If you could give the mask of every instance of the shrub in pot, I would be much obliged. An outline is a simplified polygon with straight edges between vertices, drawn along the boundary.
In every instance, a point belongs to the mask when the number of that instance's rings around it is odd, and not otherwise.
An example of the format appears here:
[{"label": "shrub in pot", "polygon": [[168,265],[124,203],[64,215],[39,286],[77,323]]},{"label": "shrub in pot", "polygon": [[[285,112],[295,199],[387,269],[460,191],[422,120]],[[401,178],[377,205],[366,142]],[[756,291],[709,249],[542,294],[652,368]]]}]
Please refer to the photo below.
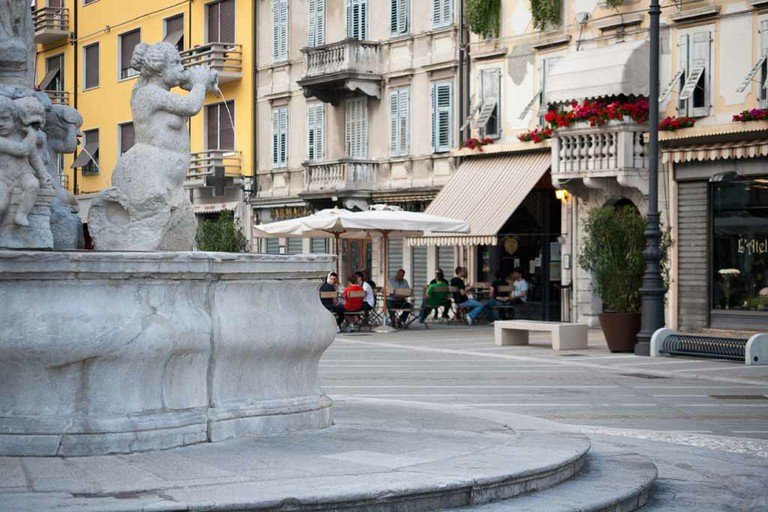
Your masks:
[{"label": "shrub in pot", "polygon": [[591,211],[585,225],[585,237],[579,261],[581,267],[591,273],[593,280],[593,287],[603,304],[603,311],[599,317],[609,348],[612,352],[633,351],[640,328],[640,292],[645,264],[643,257],[646,221],[631,205],[619,208],[600,208]]}]

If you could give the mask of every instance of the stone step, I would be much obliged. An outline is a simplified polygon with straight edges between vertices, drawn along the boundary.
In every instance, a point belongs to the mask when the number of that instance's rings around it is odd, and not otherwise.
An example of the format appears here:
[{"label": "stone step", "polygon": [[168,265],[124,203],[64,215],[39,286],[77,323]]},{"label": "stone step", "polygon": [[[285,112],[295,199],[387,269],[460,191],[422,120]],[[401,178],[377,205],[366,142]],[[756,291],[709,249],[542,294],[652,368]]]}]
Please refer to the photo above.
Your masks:
[{"label": "stone step", "polygon": [[628,512],[640,509],[651,499],[653,484],[657,476],[657,468],[653,463],[634,453],[622,452],[612,452],[598,453],[592,451],[588,456],[582,471],[572,479],[553,487],[500,502],[479,506],[457,509],[462,512]]}]

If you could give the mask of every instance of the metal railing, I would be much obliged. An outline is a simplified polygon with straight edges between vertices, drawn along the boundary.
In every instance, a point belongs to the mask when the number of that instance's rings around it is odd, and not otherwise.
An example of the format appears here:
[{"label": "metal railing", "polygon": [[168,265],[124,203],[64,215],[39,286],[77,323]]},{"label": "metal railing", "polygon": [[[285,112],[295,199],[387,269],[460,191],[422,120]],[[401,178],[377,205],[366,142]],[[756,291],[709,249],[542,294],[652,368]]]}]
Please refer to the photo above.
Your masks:
[{"label": "metal railing", "polygon": [[205,65],[216,71],[219,76],[219,82],[224,82],[241,78],[243,65],[242,56],[242,45],[231,43],[214,42],[192,48],[184,51],[180,53],[183,65],[187,68],[194,66]]},{"label": "metal railing", "polygon": [[644,134],[648,129],[647,125],[638,125],[633,122],[618,122],[599,127],[577,127],[558,130],[553,137],[552,150],[553,163],[552,174],[577,177],[583,177],[590,174],[604,176],[629,170],[648,169],[648,157]]},{"label": "metal railing", "polygon": [[659,352],[675,355],[744,361],[747,339],[740,339],[720,337],[711,337],[675,334],[667,336],[663,341]]},{"label": "metal railing", "polygon": [[341,190],[346,189],[372,189],[375,185],[378,163],[374,161],[354,159],[342,159],[337,161],[316,163],[312,162],[305,162],[307,191]]},{"label": "metal railing", "polygon": [[33,18],[36,39],[43,39],[36,42],[44,42],[52,39],[48,36],[59,37],[63,37],[67,35],[69,31],[69,9],[62,7],[44,7],[34,11]]},{"label": "metal railing", "polygon": [[224,168],[224,176],[233,177],[240,177],[242,174],[242,159],[241,152],[236,150],[228,150],[208,150],[199,152],[191,153],[190,158],[190,167],[187,176],[187,180],[193,180],[215,175],[217,168]]},{"label": "metal railing", "polygon": [[53,90],[45,90],[44,92],[49,98],[53,104],[69,105],[69,91]]},{"label": "metal railing", "polygon": [[306,76],[311,77],[344,71],[353,71],[357,73],[365,73],[374,74],[378,72],[380,57],[379,42],[370,42],[353,39],[347,39],[342,41],[315,47],[307,47],[302,50],[305,56]]}]

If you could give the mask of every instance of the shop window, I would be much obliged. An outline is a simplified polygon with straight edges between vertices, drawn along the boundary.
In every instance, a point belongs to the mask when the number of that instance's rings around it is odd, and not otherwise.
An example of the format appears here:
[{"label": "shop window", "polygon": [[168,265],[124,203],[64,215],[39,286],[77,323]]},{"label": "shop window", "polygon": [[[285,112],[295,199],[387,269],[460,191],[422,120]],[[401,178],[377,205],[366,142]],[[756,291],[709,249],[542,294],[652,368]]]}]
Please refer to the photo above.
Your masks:
[{"label": "shop window", "polygon": [[716,310],[748,310],[768,313],[768,178],[726,181],[712,184],[713,219],[712,224],[712,307]]}]

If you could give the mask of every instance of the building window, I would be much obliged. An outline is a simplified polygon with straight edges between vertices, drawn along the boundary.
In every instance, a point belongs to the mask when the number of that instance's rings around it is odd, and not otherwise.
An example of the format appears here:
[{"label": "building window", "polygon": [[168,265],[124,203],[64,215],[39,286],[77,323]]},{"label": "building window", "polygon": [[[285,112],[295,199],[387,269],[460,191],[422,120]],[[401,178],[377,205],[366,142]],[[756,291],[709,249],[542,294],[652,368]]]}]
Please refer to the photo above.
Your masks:
[{"label": "building window", "polygon": [[758,84],[758,96],[760,107],[764,109],[768,107],[768,20],[762,20],[760,23],[760,49],[762,60],[760,74],[760,78]]},{"label": "building window", "polygon": [[482,70],[480,74],[480,99],[481,97],[480,109],[477,121],[477,128],[480,130],[483,137],[499,137],[501,133],[501,70],[497,68]]},{"label": "building window", "polygon": [[134,124],[131,122],[127,123],[121,124],[119,126],[119,136],[120,138],[119,142],[120,152],[121,155],[127,152],[131,148],[135,145],[135,133]]},{"label": "building window", "polygon": [[407,34],[409,31],[409,0],[390,0],[391,8],[391,12],[390,31],[392,35],[398,35]]},{"label": "building window", "polygon": [[432,22],[433,28],[438,28],[448,26],[453,23],[453,0],[432,0],[433,4],[432,9]]},{"label": "building window", "polygon": [[279,62],[288,60],[288,0],[273,0],[273,61]]},{"label": "building window", "polygon": [[272,164],[274,168],[287,167],[288,133],[288,107],[280,107],[272,109]]},{"label": "building window", "polygon": [[452,148],[453,140],[453,86],[452,82],[437,82],[432,84],[432,139],[433,153],[449,152]]},{"label": "building window", "polygon": [[690,34],[684,34],[680,36],[678,46],[679,50],[678,87],[679,94],[677,110],[679,115],[684,115],[694,117],[703,117],[709,115],[710,110],[711,82],[711,41],[712,37],[710,31],[703,31]]},{"label": "building window", "polygon": [[367,0],[346,0],[347,37],[353,39],[361,40],[362,41],[367,40],[368,18],[368,4]]},{"label": "building window", "polygon": [[745,310],[760,311],[768,314],[768,180],[761,178],[724,181],[712,184],[713,219],[712,226],[712,308],[718,310]]},{"label": "building window", "polygon": [[325,44],[325,16],[326,4],[325,0],[307,0],[308,14],[308,46],[313,47],[320,46]]},{"label": "building window", "polygon": [[64,78],[64,55],[60,54],[46,59],[45,62],[46,74],[39,85],[39,89],[43,91],[65,91]]},{"label": "building window", "polygon": [[212,43],[222,42],[229,43],[235,43],[235,0],[222,0],[217,2],[206,5],[207,26],[206,43]]},{"label": "building window", "polygon": [[403,87],[390,91],[390,154],[393,156],[404,156],[410,154],[410,149],[409,145],[410,139],[410,87]]},{"label": "building window", "polygon": [[307,157],[310,162],[323,160],[324,156],[325,134],[325,104],[320,102],[308,104],[307,111]]},{"label": "building window", "polygon": [[81,168],[83,175],[95,175],[99,174],[99,129],[93,129],[84,132],[84,146],[73,163],[72,169]]},{"label": "building window", "polygon": [[94,88],[99,86],[99,70],[100,66],[99,62],[100,58],[99,44],[95,43],[84,48],[84,88],[89,89]]},{"label": "building window", "polygon": [[131,62],[135,47],[141,42],[140,30],[138,29],[133,31],[122,34],[119,37],[119,57],[120,79],[126,79],[137,75],[140,73],[132,67]]},{"label": "building window", "polygon": [[184,15],[178,15],[164,20],[164,27],[165,35],[163,41],[171,44],[180,52],[184,50]]},{"label": "building window", "polygon": [[[206,149],[212,150],[227,149],[234,149],[235,145],[234,131],[233,122],[234,124],[235,106],[234,99],[226,102],[206,106],[205,114],[206,118]],[[232,119],[229,118],[231,113]]]},{"label": "building window", "polygon": [[345,148],[346,154],[349,158],[360,159],[368,159],[368,109],[367,98],[354,98],[346,100],[345,109]]}]

